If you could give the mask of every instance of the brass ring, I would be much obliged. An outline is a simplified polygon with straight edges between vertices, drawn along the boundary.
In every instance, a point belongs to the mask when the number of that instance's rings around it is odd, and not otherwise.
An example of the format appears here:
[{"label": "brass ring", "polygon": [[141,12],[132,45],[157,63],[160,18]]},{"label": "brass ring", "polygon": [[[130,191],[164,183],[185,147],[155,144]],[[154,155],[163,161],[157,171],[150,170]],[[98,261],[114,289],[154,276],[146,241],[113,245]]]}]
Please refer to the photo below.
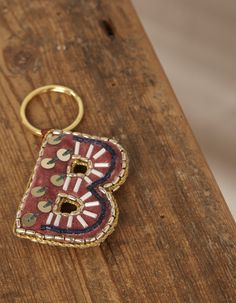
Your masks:
[{"label": "brass ring", "polygon": [[55,85],[51,85],[43,86],[36,89],[31,92],[26,96],[21,105],[20,110],[20,114],[22,121],[22,122],[30,131],[36,135],[41,136],[42,136],[41,130],[33,126],[29,121],[26,115],[26,110],[27,106],[34,97],[41,94],[49,92],[56,92],[65,94],[73,97],[76,102],[78,106],[78,113],[75,119],[70,125],[63,129],[63,130],[67,131],[71,130],[77,126],[81,120],[83,116],[84,112],[84,109],[82,101],[80,97],[71,89],[70,88],[59,85]]}]

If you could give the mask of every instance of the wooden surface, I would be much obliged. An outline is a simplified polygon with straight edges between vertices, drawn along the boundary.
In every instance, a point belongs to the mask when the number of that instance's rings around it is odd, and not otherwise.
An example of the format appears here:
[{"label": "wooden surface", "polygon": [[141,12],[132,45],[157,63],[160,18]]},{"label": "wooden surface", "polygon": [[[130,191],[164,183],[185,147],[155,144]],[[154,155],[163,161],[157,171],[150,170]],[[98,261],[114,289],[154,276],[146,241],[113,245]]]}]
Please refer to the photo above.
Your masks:
[{"label": "wooden surface", "polygon": [[[126,0],[115,1],[37,0],[6,1],[0,0],[0,37],[1,55],[0,59],[1,125],[1,168],[0,189],[1,193],[0,214],[1,272],[1,302],[150,302],[213,302],[236,302],[236,296],[236,231],[235,224],[181,110],[130,3]],[[116,194],[120,210],[119,224],[112,236],[98,248],[82,250],[44,246],[16,238],[12,233],[15,212],[34,164],[40,144],[40,139],[35,137],[22,126],[19,115],[20,102],[26,94],[36,87],[51,83],[59,83],[75,89],[83,98],[85,105],[85,117],[77,130],[100,136],[116,137],[126,148],[130,156],[130,175],[126,183]],[[62,127],[71,121],[75,107],[67,101],[44,98],[42,102],[35,101],[29,111],[32,121],[44,127]]]},{"label": "wooden surface", "polygon": [[235,30],[236,26],[236,1],[232,0],[227,1],[217,0],[147,0],[131,0],[136,8],[139,16],[155,49],[187,118],[201,147],[209,165],[212,170],[229,208],[234,218],[236,219],[236,188],[235,184],[236,176],[236,140],[231,139],[235,137],[236,125],[235,113],[236,109],[235,97],[236,93],[236,62],[235,58],[236,48]]}]

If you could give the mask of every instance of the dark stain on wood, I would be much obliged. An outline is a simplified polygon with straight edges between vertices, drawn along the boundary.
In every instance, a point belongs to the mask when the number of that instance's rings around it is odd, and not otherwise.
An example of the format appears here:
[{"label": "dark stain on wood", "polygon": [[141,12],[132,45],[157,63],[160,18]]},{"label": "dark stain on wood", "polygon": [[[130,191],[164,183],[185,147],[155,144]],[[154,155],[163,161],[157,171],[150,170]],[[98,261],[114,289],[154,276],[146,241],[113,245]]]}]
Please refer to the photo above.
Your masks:
[{"label": "dark stain on wood", "polygon": [[109,21],[107,20],[101,20],[100,23],[105,33],[109,38],[114,39],[115,37],[114,27],[113,26],[110,20]]}]

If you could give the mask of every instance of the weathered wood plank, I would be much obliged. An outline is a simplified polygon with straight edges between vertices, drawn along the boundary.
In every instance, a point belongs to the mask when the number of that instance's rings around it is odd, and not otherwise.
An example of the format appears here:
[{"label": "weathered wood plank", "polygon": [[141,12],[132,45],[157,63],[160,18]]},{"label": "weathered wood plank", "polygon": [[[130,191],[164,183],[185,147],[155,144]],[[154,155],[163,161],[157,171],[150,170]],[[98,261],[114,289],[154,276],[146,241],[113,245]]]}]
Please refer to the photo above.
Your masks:
[{"label": "weathered wood plank", "polygon": [[[0,189],[1,193],[0,229],[1,235],[1,302],[182,302],[236,302],[235,259],[236,230],[234,222],[188,125],[174,94],[150,45],[130,3],[124,0],[116,1],[78,1],[74,0],[42,1],[8,1],[0,0],[0,43],[1,47],[0,74],[1,109],[0,113],[1,167]],[[75,89],[83,98],[85,105],[85,116],[78,130],[85,133],[118,138],[130,153],[130,175],[126,183],[116,195],[120,208],[119,224],[114,234],[98,248],[83,250],[44,246],[15,238],[11,231],[15,212],[34,164],[40,144],[40,139],[33,136],[22,126],[19,115],[19,107],[24,96],[35,87],[52,83],[58,83]],[[67,101],[44,99],[41,103],[36,100],[29,110],[32,120],[43,127],[62,127],[72,120],[75,107]]]}]

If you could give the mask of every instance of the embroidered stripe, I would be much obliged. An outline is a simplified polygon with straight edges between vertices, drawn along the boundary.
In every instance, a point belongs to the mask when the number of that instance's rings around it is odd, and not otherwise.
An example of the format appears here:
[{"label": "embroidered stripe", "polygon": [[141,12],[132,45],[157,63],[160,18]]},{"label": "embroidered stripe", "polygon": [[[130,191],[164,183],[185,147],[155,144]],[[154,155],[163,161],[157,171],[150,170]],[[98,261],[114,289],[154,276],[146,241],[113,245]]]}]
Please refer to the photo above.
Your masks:
[{"label": "embroidered stripe", "polygon": [[75,144],[74,154],[77,155],[79,154],[80,144],[79,140],[78,142],[77,140]]},{"label": "embroidered stripe", "polygon": [[103,162],[99,163],[95,163],[94,166],[95,167],[109,167],[109,163],[104,163],[106,162],[102,163]]},{"label": "embroidered stripe", "polygon": [[107,149],[103,148],[97,152],[93,157],[95,160],[99,158],[101,156],[107,151],[105,150]]},{"label": "embroidered stripe", "polygon": [[78,178],[75,185],[73,190],[74,192],[78,192],[79,189],[81,184],[82,179],[80,178]]},{"label": "embroidered stripe", "polygon": [[92,218],[96,218],[97,216],[97,214],[86,210],[85,211],[84,209],[83,214]]},{"label": "embroidered stripe", "polygon": [[78,214],[77,218],[80,223],[84,228],[88,227],[88,225],[84,219],[79,215]]},{"label": "embroidered stripe", "polygon": [[91,173],[101,178],[102,176],[103,178],[103,173],[102,173],[99,171],[95,169],[92,169]]},{"label": "embroidered stripe", "polygon": [[47,219],[46,224],[47,225],[49,225],[51,222],[54,215],[52,212],[50,212]]},{"label": "embroidered stripe", "polygon": [[90,202],[86,202],[85,204],[85,207],[89,207],[98,206],[99,205],[99,201],[94,201]]},{"label": "embroidered stripe", "polygon": [[83,201],[84,201],[93,195],[92,194],[91,192],[88,192],[84,194],[80,199]]},{"label": "embroidered stripe", "polygon": [[72,177],[67,176],[67,177],[63,186],[63,190],[66,191],[68,188],[71,178]]},{"label": "embroidered stripe", "polygon": [[94,149],[94,145],[91,144],[89,147],[88,152],[87,150],[86,158],[90,158],[93,150]]},{"label": "embroidered stripe", "polygon": [[60,222],[61,217],[62,216],[58,214],[54,222],[54,226],[58,226]]},{"label": "embroidered stripe", "polygon": [[67,223],[67,227],[70,228],[72,227],[73,217],[72,215],[68,217]]}]

